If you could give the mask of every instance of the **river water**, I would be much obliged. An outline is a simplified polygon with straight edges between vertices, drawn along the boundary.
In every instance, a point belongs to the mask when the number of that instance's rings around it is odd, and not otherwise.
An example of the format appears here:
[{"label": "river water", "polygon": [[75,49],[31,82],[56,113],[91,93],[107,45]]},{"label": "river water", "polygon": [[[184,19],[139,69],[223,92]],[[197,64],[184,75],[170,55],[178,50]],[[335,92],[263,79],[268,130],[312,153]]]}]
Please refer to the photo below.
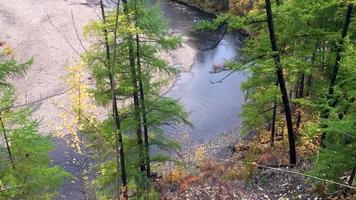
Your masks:
[{"label": "river water", "polygon": [[[241,44],[242,37],[238,34],[226,34],[217,47],[208,51],[200,50],[198,51],[195,62],[190,72],[180,74],[176,83],[167,96],[177,99],[182,103],[186,111],[189,112],[189,118],[194,127],[187,129],[192,142],[197,143],[205,142],[206,140],[210,140],[222,133],[238,128],[241,124],[239,116],[244,100],[242,91],[240,89],[241,82],[245,80],[247,74],[241,73],[236,73],[231,75],[221,83],[211,83],[221,79],[230,73],[226,71],[216,74],[210,73],[211,69],[213,65],[220,65],[229,60],[238,59],[237,50]],[[191,7],[166,0],[161,0],[160,5],[161,9],[169,23],[170,28],[188,38],[188,44],[198,49],[207,49],[216,43],[222,35],[222,31],[206,33],[195,33],[192,29],[195,22],[202,19],[213,19],[213,15]]]}]

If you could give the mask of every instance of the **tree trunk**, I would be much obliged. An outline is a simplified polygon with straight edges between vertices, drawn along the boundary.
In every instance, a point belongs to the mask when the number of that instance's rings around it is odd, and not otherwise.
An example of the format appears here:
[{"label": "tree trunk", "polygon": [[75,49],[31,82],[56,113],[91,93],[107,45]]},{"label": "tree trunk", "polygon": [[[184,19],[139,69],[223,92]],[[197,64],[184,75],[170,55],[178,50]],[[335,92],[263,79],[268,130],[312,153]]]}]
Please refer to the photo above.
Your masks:
[{"label": "tree trunk", "polygon": [[[142,129],[141,125],[142,125],[140,114],[140,108],[139,97],[138,93],[139,89],[138,85],[136,68],[135,63],[135,56],[133,40],[132,34],[128,36],[129,48],[129,58],[131,74],[132,81],[132,85],[134,89],[133,93],[135,118],[137,122],[137,126],[138,126],[136,130],[139,157],[140,169],[141,171],[145,171],[144,156],[143,146],[142,133]],[[124,11],[127,16],[129,15],[127,0],[123,0],[124,6]]]},{"label": "tree trunk", "polygon": [[11,149],[9,143],[9,139],[7,135],[4,123],[0,112],[0,120],[1,126],[3,130],[4,139],[5,139],[6,146],[8,153],[12,166],[12,168],[15,170],[16,169],[14,159],[12,155]]},{"label": "tree trunk", "polygon": [[[116,19],[115,32],[114,30],[115,44],[114,50],[113,61],[110,65],[110,50],[108,38],[108,33],[106,29],[104,29],[105,45],[106,52],[107,66],[109,69],[110,88],[112,97],[112,106],[113,114],[112,112],[114,123],[113,127],[115,134],[115,145],[116,155],[117,169],[117,173],[120,174],[120,168],[121,170],[121,180],[124,188],[127,188],[127,183],[125,163],[125,157],[123,143],[122,134],[119,130],[121,125],[120,122],[120,118],[117,105],[116,96],[116,90],[114,73],[113,68],[115,64],[116,50],[116,45],[117,23],[119,11],[119,3],[117,6]],[[100,0],[100,4],[102,17],[104,25],[106,23],[106,19],[103,2],[104,1]],[[120,190],[119,186],[120,184],[120,180],[119,175],[117,180],[118,190],[118,198],[120,198]]]},{"label": "tree trunk", "polygon": [[[355,178],[356,172],[356,167],[354,167],[351,173],[350,178],[348,181],[348,185],[351,186],[352,186],[353,182]],[[345,188],[343,192],[345,194],[343,195],[348,195],[348,193],[352,190],[349,188]]]},{"label": "tree trunk", "polygon": [[[275,127],[277,111],[277,100],[275,97],[274,101],[272,118],[271,129],[271,147],[275,146],[274,145],[274,142],[276,134],[275,131],[276,133],[276,127]],[[281,0],[276,0],[277,7],[278,6],[282,5],[281,4]],[[278,88],[278,80],[277,78],[276,85]]]},{"label": "tree trunk", "polygon": [[[350,3],[347,7],[347,12],[345,20],[340,42],[339,41],[336,54],[336,58],[334,67],[331,75],[329,88],[328,97],[329,103],[331,104],[330,100],[332,99],[332,95],[334,94],[334,87],[336,84],[340,63],[341,57],[341,52],[343,51],[344,39],[346,36],[348,31],[349,25],[351,21],[353,5],[351,4]],[[327,111],[324,117],[327,118],[329,117],[329,111]]]},{"label": "tree trunk", "polygon": [[277,103],[275,98],[274,103],[274,105],[272,118],[271,131],[271,145],[273,148],[274,144],[275,137],[276,133],[275,135],[276,129],[276,124],[275,126],[276,121],[277,107]]},{"label": "tree trunk", "polygon": [[[300,79],[298,85],[298,93],[297,97],[298,99],[303,98],[304,94],[304,84],[305,74],[302,72],[300,76]],[[297,115],[296,130],[300,129],[299,128],[301,123],[301,111],[299,110],[297,111]]]},{"label": "tree trunk", "polygon": [[141,104],[141,108],[143,124],[144,138],[145,156],[146,164],[146,168],[147,176],[150,177],[150,168],[149,149],[149,142],[148,133],[147,118],[147,114],[145,104],[145,99],[144,88],[142,78],[142,73],[140,57],[139,37],[137,33],[136,35],[137,51],[137,57],[138,75],[139,87]]},{"label": "tree trunk", "polygon": [[273,56],[276,68],[277,78],[278,76],[278,81],[281,92],[285,115],[288,131],[289,148],[290,164],[294,166],[297,162],[297,158],[295,144],[295,138],[293,129],[293,125],[290,107],[289,102],[288,95],[285,83],[283,72],[280,61],[280,56],[278,50],[277,45],[274,28],[273,17],[270,0],[265,0],[266,4],[266,9],[268,25],[271,45],[272,46],[272,50],[275,54]]},{"label": "tree trunk", "polygon": [[[150,167],[149,148],[148,127],[147,122],[147,114],[145,104],[145,98],[144,87],[142,77],[142,70],[140,56],[140,44],[139,35],[140,34],[136,33],[136,48],[137,66],[138,76],[139,88],[141,105],[141,109],[143,125],[144,138],[145,156],[145,164],[147,176],[150,177]],[[136,9],[136,27],[137,25],[137,19],[138,21],[137,14],[137,6]],[[136,2],[136,0],[135,0],[135,4]]]},{"label": "tree trunk", "polygon": [[[347,35],[352,16],[352,12],[353,6],[352,4],[348,4],[347,7],[347,11],[341,36],[341,40],[339,42],[337,46],[336,58],[335,63],[330,79],[329,89],[327,97],[328,102],[330,107],[334,107],[336,105],[332,102],[334,91],[334,87],[335,87],[341,60],[341,53],[343,50],[344,40]],[[322,112],[321,116],[322,118],[327,119],[329,118],[330,110],[326,109]],[[321,140],[321,146],[323,146],[323,142],[326,138],[326,134],[325,131],[322,135]]]},{"label": "tree trunk", "polygon": [[[306,87],[305,95],[308,96],[309,96],[312,91],[312,86],[313,78],[312,74],[309,74],[306,79],[305,83]],[[320,38],[318,38],[316,43],[315,46],[315,50],[313,54],[312,55],[312,64],[315,65],[316,61],[317,58],[316,58],[319,47],[320,42]]]},{"label": "tree trunk", "polygon": [[[272,118],[271,133],[271,144],[272,148],[274,146],[274,142],[276,134],[276,124],[275,126],[276,122],[277,108],[277,100],[275,96],[274,103]],[[276,82],[276,86],[278,87],[278,79]]]}]

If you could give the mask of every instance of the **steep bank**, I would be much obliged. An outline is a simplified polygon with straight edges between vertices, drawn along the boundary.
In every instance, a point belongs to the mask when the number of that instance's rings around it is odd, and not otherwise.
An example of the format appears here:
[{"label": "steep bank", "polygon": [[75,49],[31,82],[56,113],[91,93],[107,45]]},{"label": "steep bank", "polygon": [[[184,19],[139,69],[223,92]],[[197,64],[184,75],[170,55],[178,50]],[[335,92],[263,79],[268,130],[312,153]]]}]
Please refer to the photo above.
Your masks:
[{"label": "steep bank", "polygon": [[229,7],[229,4],[230,0],[177,0],[177,2],[185,3],[186,4],[200,8],[205,11],[213,13],[218,13],[228,11]]},{"label": "steep bank", "polygon": [[239,15],[243,15],[248,11],[252,9],[254,5],[254,0],[173,0],[181,3],[196,7],[208,12],[216,14],[218,14],[226,12],[231,12]]}]

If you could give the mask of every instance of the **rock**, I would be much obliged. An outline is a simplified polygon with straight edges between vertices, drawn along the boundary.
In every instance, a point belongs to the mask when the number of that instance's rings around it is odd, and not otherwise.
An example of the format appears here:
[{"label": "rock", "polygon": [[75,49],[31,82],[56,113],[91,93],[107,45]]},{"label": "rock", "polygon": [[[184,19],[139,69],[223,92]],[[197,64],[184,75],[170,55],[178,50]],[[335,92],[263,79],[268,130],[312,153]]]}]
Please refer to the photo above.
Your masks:
[{"label": "rock", "polygon": [[224,71],[229,70],[223,65],[225,64],[214,64],[212,67],[211,71],[208,73],[220,73]]},{"label": "rock", "polygon": [[180,183],[174,182],[175,183],[171,184],[170,188],[170,192],[174,192],[178,191],[179,187],[180,187],[179,184]]}]

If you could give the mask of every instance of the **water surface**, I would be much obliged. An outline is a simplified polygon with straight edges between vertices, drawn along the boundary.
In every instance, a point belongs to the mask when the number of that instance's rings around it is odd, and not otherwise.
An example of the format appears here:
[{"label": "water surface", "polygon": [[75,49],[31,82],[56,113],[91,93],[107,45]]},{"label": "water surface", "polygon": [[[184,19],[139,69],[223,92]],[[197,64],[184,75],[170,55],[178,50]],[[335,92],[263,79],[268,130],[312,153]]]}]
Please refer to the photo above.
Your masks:
[{"label": "water surface", "polygon": [[241,44],[241,36],[237,34],[226,34],[217,47],[211,50],[203,51],[200,49],[207,49],[216,43],[222,35],[222,30],[212,33],[196,33],[192,30],[193,26],[198,20],[207,19],[212,19],[214,16],[194,8],[168,1],[160,1],[161,9],[166,17],[171,28],[176,31],[189,38],[188,44],[200,50],[197,55],[196,60],[190,72],[181,74],[175,85],[167,95],[168,96],[179,100],[190,114],[189,116],[194,128],[188,130],[192,140],[195,142],[202,142],[214,138],[219,134],[239,127],[241,123],[239,116],[244,99],[242,91],[240,89],[241,82],[245,80],[246,74],[240,73],[236,73],[230,76],[221,83],[211,83],[224,77],[230,72],[224,72],[217,74],[210,73],[212,67],[215,63],[220,65],[229,60],[238,58],[237,51]]}]

